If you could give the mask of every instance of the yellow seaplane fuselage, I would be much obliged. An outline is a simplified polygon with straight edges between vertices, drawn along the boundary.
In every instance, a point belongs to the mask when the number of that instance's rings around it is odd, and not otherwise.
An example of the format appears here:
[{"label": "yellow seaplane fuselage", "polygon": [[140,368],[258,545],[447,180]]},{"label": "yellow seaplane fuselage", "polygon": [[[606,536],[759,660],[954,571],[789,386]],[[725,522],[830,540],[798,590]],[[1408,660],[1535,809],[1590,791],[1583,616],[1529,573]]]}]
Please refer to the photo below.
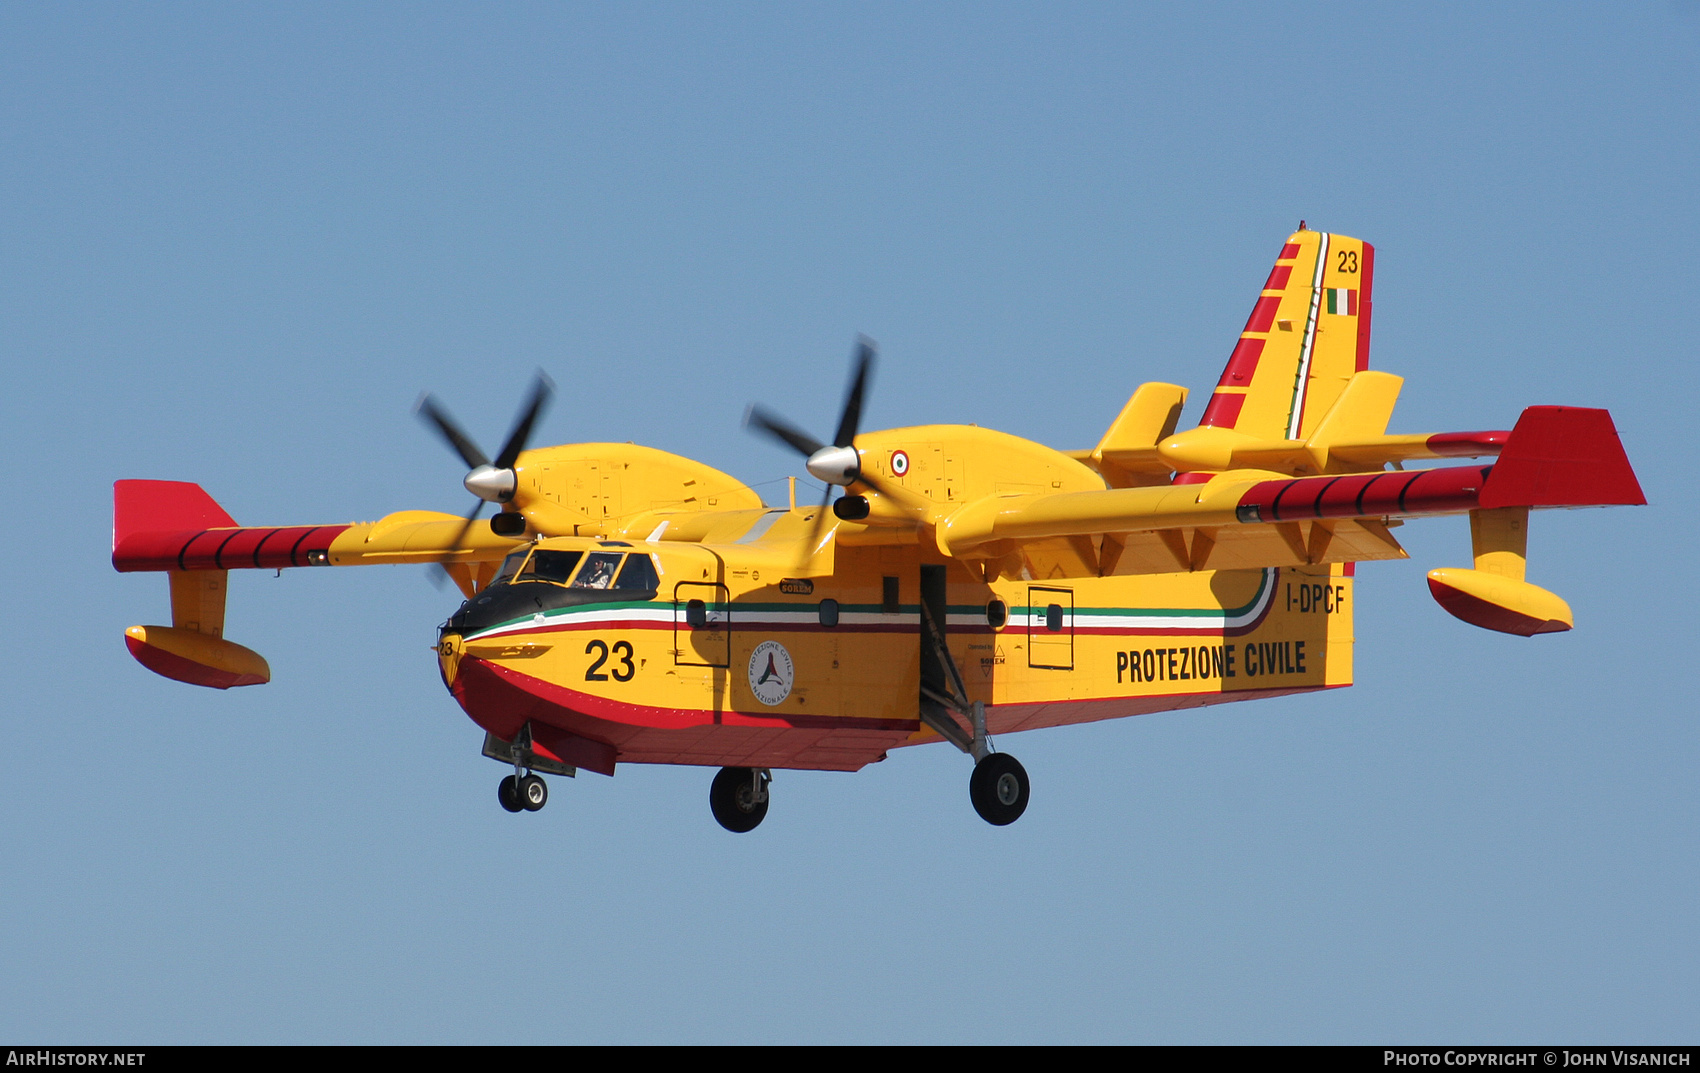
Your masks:
[{"label": "yellow seaplane fuselage", "polygon": [[[701,470],[704,510],[647,512],[603,537],[549,537],[512,551],[493,578],[443,626],[438,649],[443,679],[471,717],[496,737],[511,740],[529,719],[583,740],[538,731],[580,767],[612,773],[614,761],[855,770],[899,746],[940,740],[917,716],[925,673],[934,690],[944,685],[944,667],[924,666],[922,600],[928,601],[972,701],[984,703],[991,734],[1351,684],[1351,577],[1347,564],[1307,564],[1099,577],[1073,561],[1038,579],[954,559],[920,543],[916,526],[875,526],[837,520],[813,559],[799,559],[820,507],[767,508],[727,476]],[[885,476],[922,496],[960,505],[997,490],[975,482],[981,468],[1008,494],[1104,488],[1100,476],[1080,462],[1039,445],[975,427],[929,426],[868,434],[863,452],[881,460]],[[563,449],[518,468],[625,501],[650,502],[679,488],[654,486],[655,451],[605,443]],[[1059,540],[1051,554],[1069,559],[1097,553]],[[602,502],[574,502],[569,491],[560,501],[578,514],[600,509]]]}]

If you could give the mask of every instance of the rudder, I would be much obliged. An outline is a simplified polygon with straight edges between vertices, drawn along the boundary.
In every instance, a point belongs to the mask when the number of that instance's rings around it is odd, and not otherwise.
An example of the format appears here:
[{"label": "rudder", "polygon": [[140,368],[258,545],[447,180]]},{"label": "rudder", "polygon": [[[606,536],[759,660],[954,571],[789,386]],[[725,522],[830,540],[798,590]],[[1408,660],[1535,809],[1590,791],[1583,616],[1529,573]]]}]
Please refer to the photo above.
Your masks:
[{"label": "rudder", "polygon": [[1354,373],[1368,368],[1373,279],[1374,247],[1348,236],[1308,230],[1302,226],[1284,244],[1206,408],[1200,425],[1233,430],[1262,440],[1305,440],[1327,413]]}]

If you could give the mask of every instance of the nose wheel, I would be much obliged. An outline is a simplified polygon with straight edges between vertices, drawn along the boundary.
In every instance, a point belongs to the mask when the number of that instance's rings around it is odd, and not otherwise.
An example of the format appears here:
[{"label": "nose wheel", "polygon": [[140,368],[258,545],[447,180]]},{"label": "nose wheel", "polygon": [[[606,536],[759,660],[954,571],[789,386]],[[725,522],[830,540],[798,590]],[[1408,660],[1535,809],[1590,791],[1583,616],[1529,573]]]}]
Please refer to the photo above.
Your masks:
[{"label": "nose wheel", "polygon": [[527,774],[523,776],[508,775],[501,780],[498,787],[498,800],[502,807],[509,812],[538,811],[547,803],[548,795],[547,783],[537,774]]},{"label": "nose wheel", "polygon": [[501,780],[498,786],[498,800],[504,810],[512,813],[541,810],[548,801],[548,785],[537,772],[575,778],[577,769],[551,756],[540,755],[533,749],[530,724],[526,723],[510,742],[486,733],[483,755],[512,768],[512,773]]}]

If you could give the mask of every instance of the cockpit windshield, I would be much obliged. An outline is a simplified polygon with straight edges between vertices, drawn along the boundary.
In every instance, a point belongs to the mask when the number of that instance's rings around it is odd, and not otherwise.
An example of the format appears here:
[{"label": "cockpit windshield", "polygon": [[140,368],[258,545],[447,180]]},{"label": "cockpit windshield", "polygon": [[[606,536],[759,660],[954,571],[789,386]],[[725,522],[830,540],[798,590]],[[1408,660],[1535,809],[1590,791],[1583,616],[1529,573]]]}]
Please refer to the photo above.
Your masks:
[{"label": "cockpit windshield", "polygon": [[658,574],[650,556],[642,553],[627,554],[616,552],[586,552],[527,547],[512,552],[505,560],[491,584],[534,582],[549,582],[577,589],[622,589],[655,590],[659,584]]},{"label": "cockpit windshield", "polygon": [[507,582],[516,576],[532,548],[526,547],[512,552],[505,558],[499,571],[492,580],[491,584],[501,584]]},{"label": "cockpit windshield", "polygon": [[546,581],[564,584],[572,574],[583,553],[578,551],[562,551],[527,547],[512,552],[504,561],[492,584],[499,584],[511,581]]},{"label": "cockpit windshield", "polygon": [[565,583],[572,574],[583,553],[578,551],[562,551],[543,549],[537,549],[519,576],[519,580],[529,580]]},{"label": "cockpit windshield", "polygon": [[643,590],[656,590],[660,586],[656,570],[650,555],[639,553],[629,554],[615,586],[620,589]]}]

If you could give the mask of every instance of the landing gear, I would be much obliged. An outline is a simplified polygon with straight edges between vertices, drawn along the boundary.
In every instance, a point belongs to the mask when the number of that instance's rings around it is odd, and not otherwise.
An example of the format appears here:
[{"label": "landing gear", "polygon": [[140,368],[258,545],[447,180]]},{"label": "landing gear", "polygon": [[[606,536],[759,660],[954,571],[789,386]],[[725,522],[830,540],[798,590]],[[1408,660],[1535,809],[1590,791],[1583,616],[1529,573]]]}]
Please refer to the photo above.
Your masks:
[{"label": "landing gear", "polygon": [[[987,728],[984,702],[967,700],[967,689],[924,595],[921,605],[923,643],[938,667],[949,677],[936,688],[923,677],[920,702],[920,721],[975,760],[970,782],[970,800],[978,816],[994,826],[1007,826],[1021,817],[1028,804],[1031,786],[1023,766],[1009,754],[993,752]],[[958,719],[959,715],[969,723],[966,732]]]},{"label": "landing gear", "polygon": [[505,810],[515,813],[522,811],[538,811],[547,803],[548,795],[547,785],[541,777],[535,774],[527,774],[523,776],[509,775],[501,780],[498,787],[498,800]]},{"label": "landing gear", "polygon": [[991,752],[977,762],[970,779],[970,798],[976,812],[988,823],[998,826],[1010,825],[1021,816],[1028,804],[1030,787],[1028,777],[1022,765],[1009,754]]},{"label": "landing gear", "polygon": [[541,777],[535,774],[528,774],[518,781],[518,798],[525,811],[538,811],[547,803],[548,793],[547,785]]},{"label": "landing gear", "polygon": [[576,768],[551,757],[539,755],[533,750],[530,724],[526,723],[511,742],[496,738],[493,734],[486,733],[483,755],[513,767],[513,773],[503,778],[498,785],[498,801],[505,810],[513,813],[540,810],[548,801],[548,786],[537,771],[568,777],[576,777]]},{"label": "landing gear", "polygon": [[710,802],[714,817],[724,828],[735,833],[745,833],[752,830],[762,822],[768,810],[771,775],[768,769],[756,769],[737,767],[723,767],[711,783]]}]

